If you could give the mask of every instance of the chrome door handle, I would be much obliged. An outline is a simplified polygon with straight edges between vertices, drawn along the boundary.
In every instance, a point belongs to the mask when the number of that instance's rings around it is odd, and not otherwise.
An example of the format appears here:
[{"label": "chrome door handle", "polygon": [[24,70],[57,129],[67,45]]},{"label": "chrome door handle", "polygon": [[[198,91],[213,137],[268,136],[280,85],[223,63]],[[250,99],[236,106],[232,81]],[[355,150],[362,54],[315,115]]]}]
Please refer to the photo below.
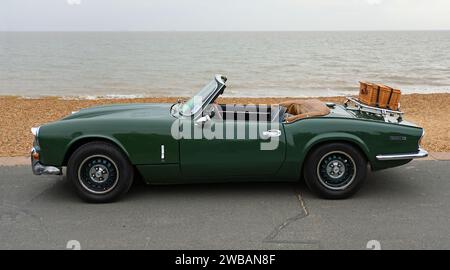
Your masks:
[{"label": "chrome door handle", "polygon": [[270,130],[262,132],[263,136],[270,137],[279,137],[281,135],[281,131],[280,130],[272,129],[274,130]]}]

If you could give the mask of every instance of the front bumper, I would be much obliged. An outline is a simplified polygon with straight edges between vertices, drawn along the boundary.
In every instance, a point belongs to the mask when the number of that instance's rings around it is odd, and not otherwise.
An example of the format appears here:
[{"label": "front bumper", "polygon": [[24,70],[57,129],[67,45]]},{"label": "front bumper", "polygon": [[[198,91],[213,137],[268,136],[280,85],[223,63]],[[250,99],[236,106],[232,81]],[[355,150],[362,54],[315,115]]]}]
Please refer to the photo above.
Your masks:
[{"label": "front bumper", "polygon": [[378,155],[377,154],[376,159],[380,161],[399,160],[407,160],[420,158],[424,158],[428,156],[428,152],[425,150],[421,148],[419,148],[419,151],[415,153],[395,154]]},{"label": "front bumper", "polygon": [[38,175],[62,175],[62,169],[57,167],[51,166],[45,166],[40,163],[39,160],[35,159],[36,148],[32,148],[31,153],[31,163],[33,174]]}]

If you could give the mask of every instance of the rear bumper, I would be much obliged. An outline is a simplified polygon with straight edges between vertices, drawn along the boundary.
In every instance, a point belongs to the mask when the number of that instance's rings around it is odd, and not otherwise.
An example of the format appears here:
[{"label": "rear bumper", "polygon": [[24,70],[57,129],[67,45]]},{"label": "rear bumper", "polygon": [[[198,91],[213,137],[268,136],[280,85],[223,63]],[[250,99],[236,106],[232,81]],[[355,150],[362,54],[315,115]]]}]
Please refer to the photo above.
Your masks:
[{"label": "rear bumper", "polygon": [[33,174],[38,175],[62,175],[62,171],[61,168],[56,167],[52,166],[45,166],[43,165],[39,162],[40,161],[35,159],[33,154],[36,153],[36,149],[34,148],[32,148],[31,153],[31,163]]},{"label": "rear bumper", "polygon": [[415,153],[394,154],[378,155],[376,157],[376,159],[380,161],[399,160],[408,160],[420,158],[424,158],[428,156],[428,152],[425,150],[421,148],[419,148],[419,151]]}]

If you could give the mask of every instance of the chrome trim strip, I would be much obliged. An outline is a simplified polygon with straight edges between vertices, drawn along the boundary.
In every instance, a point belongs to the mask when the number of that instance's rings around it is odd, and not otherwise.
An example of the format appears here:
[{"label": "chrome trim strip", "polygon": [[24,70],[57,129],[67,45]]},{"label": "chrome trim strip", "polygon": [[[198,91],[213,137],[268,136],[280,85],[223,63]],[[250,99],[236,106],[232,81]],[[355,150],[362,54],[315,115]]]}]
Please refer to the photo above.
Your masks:
[{"label": "chrome trim strip", "polygon": [[164,160],[165,158],[165,146],[163,145],[161,145],[161,159]]},{"label": "chrome trim strip", "polygon": [[394,160],[402,160],[411,159],[424,158],[428,156],[428,152],[425,150],[421,148],[418,149],[420,150],[416,153],[396,154],[377,155],[376,158],[376,159],[381,161]]}]

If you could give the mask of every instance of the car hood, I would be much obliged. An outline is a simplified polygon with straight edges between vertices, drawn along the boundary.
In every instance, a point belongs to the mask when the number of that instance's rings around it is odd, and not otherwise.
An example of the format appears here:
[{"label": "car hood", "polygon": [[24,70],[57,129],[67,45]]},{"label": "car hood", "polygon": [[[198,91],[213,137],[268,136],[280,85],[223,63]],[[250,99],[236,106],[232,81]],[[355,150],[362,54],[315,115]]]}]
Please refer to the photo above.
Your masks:
[{"label": "car hood", "polygon": [[103,106],[99,106],[80,110],[80,111],[72,113],[72,114],[62,119],[63,120],[79,119],[88,118],[125,118],[129,117],[136,118],[141,118],[166,117],[170,116],[170,108],[173,104],[161,103],[138,103],[136,104],[116,104]]}]

